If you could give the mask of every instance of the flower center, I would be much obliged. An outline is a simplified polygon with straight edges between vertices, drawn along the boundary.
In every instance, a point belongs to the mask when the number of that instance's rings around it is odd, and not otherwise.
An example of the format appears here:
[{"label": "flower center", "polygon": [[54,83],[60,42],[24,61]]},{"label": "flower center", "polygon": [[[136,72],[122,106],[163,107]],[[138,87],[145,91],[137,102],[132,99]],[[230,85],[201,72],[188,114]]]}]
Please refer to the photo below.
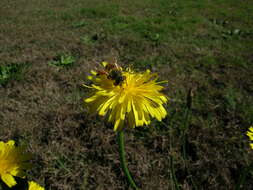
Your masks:
[{"label": "flower center", "polygon": [[123,92],[130,95],[131,94],[137,93],[135,92],[139,89],[138,88],[135,84],[130,82],[131,81],[126,81],[122,87]]},{"label": "flower center", "polygon": [[1,165],[0,170],[0,174],[7,172],[8,172],[8,171],[10,168],[12,164],[7,160],[5,159],[0,159],[0,167]]}]

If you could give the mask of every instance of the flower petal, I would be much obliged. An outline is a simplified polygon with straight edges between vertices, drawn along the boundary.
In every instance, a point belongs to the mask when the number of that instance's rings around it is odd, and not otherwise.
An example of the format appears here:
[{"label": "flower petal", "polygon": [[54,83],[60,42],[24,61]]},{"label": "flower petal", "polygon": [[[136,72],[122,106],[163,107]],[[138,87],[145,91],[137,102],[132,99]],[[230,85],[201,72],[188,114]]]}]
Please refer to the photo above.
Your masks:
[{"label": "flower petal", "polygon": [[5,184],[9,187],[11,187],[17,184],[13,176],[9,174],[5,174],[1,176],[2,181],[6,183]]}]

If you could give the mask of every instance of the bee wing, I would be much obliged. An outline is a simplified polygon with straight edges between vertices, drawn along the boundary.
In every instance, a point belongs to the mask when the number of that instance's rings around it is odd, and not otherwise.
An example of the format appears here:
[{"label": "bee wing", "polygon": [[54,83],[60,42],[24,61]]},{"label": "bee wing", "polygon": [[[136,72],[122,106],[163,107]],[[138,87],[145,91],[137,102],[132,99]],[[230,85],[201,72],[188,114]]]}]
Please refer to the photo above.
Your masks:
[{"label": "bee wing", "polygon": [[115,61],[114,64],[117,70],[118,70],[122,71],[122,67],[117,64],[117,59],[115,57]]}]

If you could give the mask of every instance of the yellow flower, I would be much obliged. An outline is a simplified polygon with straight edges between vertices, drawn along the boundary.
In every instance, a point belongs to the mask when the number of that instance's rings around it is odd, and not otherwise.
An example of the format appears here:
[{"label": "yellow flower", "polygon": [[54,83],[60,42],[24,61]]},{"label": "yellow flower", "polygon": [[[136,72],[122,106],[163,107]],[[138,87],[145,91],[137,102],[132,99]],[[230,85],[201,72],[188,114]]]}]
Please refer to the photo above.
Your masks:
[{"label": "yellow flower", "polygon": [[[108,75],[104,74],[97,75],[97,72],[91,71],[92,75],[87,78],[94,83],[90,86],[85,85],[83,86],[95,89],[95,93],[84,101],[89,104],[92,112],[97,112],[101,116],[108,116],[108,122],[114,123],[114,129],[115,131],[123,129],[124,124],[132,128],[136,127],[150,124],[152,118],[156,118],[160,121],[168,114],[163,106],[168,100],[166,96],[159,92],[164,88],[158,84],[163,82],[157,82],[157,74],[153,74],[148,70],[142,73],[136,73],[129,69],[123,72],[121,67],[120,70],[125,81],[119,84],[115,84],[115,80],[111,79]],[[102,64],[105,68],[108,63],[104,62]]]},{"label": "yellow flower", "polygon": [[31,154],[25,152],[25,147],[23,146],[17,147],[16,148],[15,143],[12,139],[6,143],[0,141],[0,174],[2,181],[6,183],[8,185],[7,186],[11,187],[17,184],[13,176],[21,177],[21,178],[25,177],[25,175],[24,170],[30,168],[31,165],[28,162],[31,156]]},{"label": "yellow flower", "polygon": [[[249,132],[248,130],[246,134],[248,136],[251,141],[253,141],[253,126],[249,128]],[[253,149],[253,143],[250,143],[251,148]]]},{"label": "yellow flower", "polygon": [[27,190],[46,190],[38,184],[33,181],[29,181],[28,183],[29,185],[29,189]]}]

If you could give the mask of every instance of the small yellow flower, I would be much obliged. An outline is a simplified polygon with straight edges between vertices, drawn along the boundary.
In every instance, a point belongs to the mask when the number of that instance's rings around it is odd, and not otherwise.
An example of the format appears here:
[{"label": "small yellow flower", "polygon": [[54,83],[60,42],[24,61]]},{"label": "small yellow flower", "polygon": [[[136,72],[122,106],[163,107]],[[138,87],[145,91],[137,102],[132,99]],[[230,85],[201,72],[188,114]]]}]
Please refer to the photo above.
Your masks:
[{"label": "small yellow flower", "polygon": [[28,182],[29,186],[29,189],[27,190],[45,190],[45,189],[35,182],[34,181],[30,181]]},{"label": "small yellow flower", "polygon": [[[123,129],[124,124],[132,128],[136,127],[150,124],[152,118],[156,118],[160,121],[168,114],[162,105],[168,102],[168,98],[160,92],[164,88],[160,84],[163,82],[157,82],[157,74],[153,74],[148,70],[142,73],[136,73],[129,69],[122,71],[122,68],[120,68],[124,81],[118,85],[107,75],[97,75],[97,71],[91,71],[92,75],[87,78],[94,83],[90,86],[84,85],[85,87],[89,87],[95,89],[95,93],[84,101],[89,104],[92,112],[97,112],[101,116],[107,116],[109,122],[114,124],[114,129],[115,131]],[[104,62],[102,64],[105,68],[108,63]]]},{"label": "small yellow flower", "polygon": [[25,147],[23,146],[17,147],[16,148],[15,143],[12,139],[6,143],[0,141],[0,176],[3,182],[7,184],[7,186],[11,187],[17,184],[13,176],[21,177],[21,178],[25,177],[25,175],[24,170],[25,170],[31,167],[31,165],[27,161],[31,158],[31,154],[25,152]]},{"label": "small yellow flower", "polygon": [[[248,136],[251,141],[253,141],[253,126],[249,128],[249,132],[248,130],[246,134]],[[253,149],[253,143],[250,143],[251,148]]]}]

